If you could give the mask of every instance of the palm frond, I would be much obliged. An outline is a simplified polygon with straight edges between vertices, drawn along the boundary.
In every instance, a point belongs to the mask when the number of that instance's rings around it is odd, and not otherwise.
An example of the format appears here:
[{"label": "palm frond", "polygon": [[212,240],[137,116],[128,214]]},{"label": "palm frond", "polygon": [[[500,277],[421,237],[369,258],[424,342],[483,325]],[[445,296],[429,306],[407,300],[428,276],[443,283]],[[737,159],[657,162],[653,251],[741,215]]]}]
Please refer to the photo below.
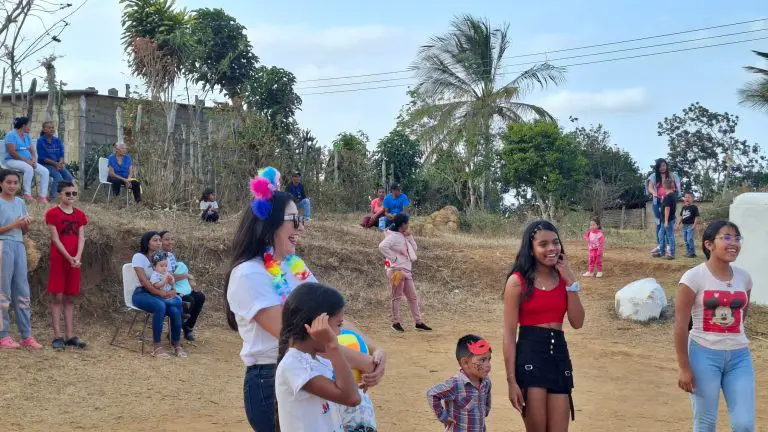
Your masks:
[{"label": "palm frond", "polygon": [[740,104],[756,109],[768,112],[768,79],[762,79],[764,80],[755,81],[748,83],[741,89],[738,92],[740,99]]},{"label": "palm frond", "polygon": [[555,66],[549,63],[544,63],[535,65],[523,72],[503,87],[515,87],[519,89],[519,96],[524,97],[532,91],[537,88],[545,89],[548,85],[559,85],[565,82],[565,68]]},{"label": "palm frond", "polygon": [[532,119],[548,121],[555,121],[555,117],[543,108],[535,105],[519,102],[512,102],[502,107],[505,116],[506,115],[512,117],[513,113],[518,118],[517,122],[524,121],[519,119],[523,118],[528,119]]}]

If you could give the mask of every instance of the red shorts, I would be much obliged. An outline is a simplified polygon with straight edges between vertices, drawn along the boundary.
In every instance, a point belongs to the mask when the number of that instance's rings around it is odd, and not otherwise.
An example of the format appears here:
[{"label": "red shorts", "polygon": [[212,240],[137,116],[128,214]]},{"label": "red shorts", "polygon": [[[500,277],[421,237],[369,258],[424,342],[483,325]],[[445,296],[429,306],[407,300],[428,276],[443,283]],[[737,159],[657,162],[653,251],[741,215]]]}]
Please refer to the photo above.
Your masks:
[{"label": "red shorts", "polygon": [[63,294],[69,296],[76,296],[80,295],[80,283],[81,273],[80,268],[73,268],[67,260],[58,253],[52,250],[50,257],[48,292],[54,294]]}]

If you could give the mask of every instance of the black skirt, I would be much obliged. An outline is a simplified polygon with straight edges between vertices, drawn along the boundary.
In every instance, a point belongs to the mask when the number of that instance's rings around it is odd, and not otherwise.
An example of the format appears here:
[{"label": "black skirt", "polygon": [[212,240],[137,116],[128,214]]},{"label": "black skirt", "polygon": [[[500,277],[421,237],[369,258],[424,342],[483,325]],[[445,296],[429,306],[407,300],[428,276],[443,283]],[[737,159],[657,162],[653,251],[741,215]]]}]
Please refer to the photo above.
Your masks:
[{"label": "black skirt", "polygon": [[571,415],[574,419],[573,401],[571,395],[573,387],[573,369],[563,331],[533,326],[520,326],[516,349],[516,381],[527,400],[527,388],[545,388],[549,394],[568,394],[571,406]]}]

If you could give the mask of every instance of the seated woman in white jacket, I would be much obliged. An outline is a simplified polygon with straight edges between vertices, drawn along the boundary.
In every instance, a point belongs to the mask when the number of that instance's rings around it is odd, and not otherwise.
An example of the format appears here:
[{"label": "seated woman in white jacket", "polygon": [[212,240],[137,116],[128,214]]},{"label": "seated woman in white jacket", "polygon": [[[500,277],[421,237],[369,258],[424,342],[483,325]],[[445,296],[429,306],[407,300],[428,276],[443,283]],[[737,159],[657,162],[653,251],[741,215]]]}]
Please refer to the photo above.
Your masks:
[{"label": "seated woman in white jacket", "polygon": [[407,299],[411,314],[415,322],[415,330],[420,331],[431,331],[433,330],[422,321],[418,298],[413,281],[412,270],[412,265],[417,259],[416,254],[417,246],[412,234],[408,233],[409,215],[400,212],[394,218],[390,227],[386,232],[385,239],[380,243],[379,248],[385,259],[384,263],[391,289],[392,319],[392,330],[401,333],[405,331],[401,324],[400,315],[400,303],[403,296]]}]

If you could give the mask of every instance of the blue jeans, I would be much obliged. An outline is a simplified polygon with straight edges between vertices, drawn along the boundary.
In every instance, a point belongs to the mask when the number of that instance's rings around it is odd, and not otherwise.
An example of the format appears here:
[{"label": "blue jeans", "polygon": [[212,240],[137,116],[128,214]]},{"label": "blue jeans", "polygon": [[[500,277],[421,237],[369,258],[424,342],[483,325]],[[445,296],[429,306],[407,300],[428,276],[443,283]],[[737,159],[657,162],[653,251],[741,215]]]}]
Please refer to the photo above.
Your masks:
[{"label": "blue jeans", "polygon": [[171,341],[176,342],[180,341],[182,322],[182,309],[181,300],[177,297],[166,302],[167,300],[151,294],[143,288],[137,288],[132,297],[133,303],[136,307],[152,314],[153,342],[157,344],[161,342],[163,326],[166,314],[170,319]]},{"label": "blue jeans", "polygon": [[715,432],[720,393],[721,387],[727,405],[730,425],[734,432],[755,432],[755,378],[749,347],[735,350],[715,350],[707,348],[691,340],[689,344],[689,354],[690,364],[695,381],[695,390],[691,397],[693,413],[693,432]]},{"label": "blue jeans", "polygon": [[311,219],[311,206],[309,198],[305,198],[297,203],[297,208],[299,209],[303,209],[304,211],[304,216],[307,220]]},{"label": "blue jeans", "polygon": [[25,339],[31,336],[31,308],[30,289],[27,277],[28,273],[26,249],[23,242],[8,240],[0,240],[0,338],[7,337],[10,329],[10,316],[9,311],[13,310],[21,338]]},{"label": "blue jeans", "polygon": [[58,185],[61,180],[71,182],[73,179],[73,177],[69,171],[65,168],[60,171],[54,166],[45,164],[44,167],[48,169],[50,176],[50,184],[51,192],[49,196],[53,198],[58,195]]},{"label": "blue jeans", "polygon": [[255,431],[260,432],[264,431],[271,432],[275,430],[275,380],[276,364],[266,364],[264,365],[254,365],[247,368],[244,381],[244,404],[246,415],[250,425]]},{"label": "blue jeans", "polygon": [[684,242],[685,242],[687,255],[695,255],[695,245],[693,225],[691,224],[682,224],[682,231]]},{"label": "blue jeans", "polygon": [[673,257],[675,256],[675,233],[674,228],[675,224],[675,220],[671,219],[667,225],[661,224],[659,231],[659,253],[664,255],[666,250],[667,246],[669,246],[669,255]]}]

